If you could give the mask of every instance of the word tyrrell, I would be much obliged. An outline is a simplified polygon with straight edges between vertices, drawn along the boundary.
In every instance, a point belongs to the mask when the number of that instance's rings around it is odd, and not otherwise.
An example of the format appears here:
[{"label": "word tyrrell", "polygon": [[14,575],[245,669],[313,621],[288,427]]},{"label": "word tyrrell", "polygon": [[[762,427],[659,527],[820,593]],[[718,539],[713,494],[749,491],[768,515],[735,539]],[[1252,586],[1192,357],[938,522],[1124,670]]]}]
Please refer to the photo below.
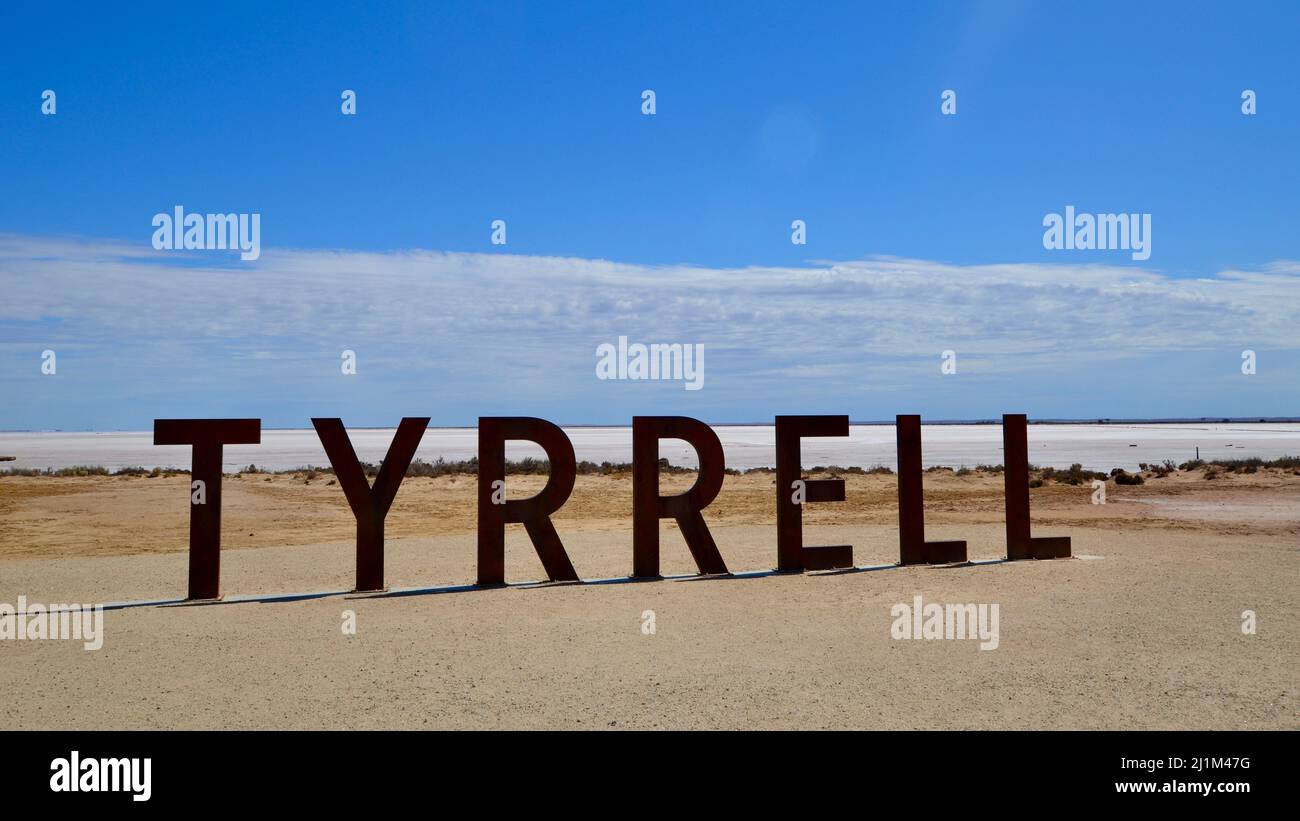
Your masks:
[{"label": "word tyrrell", "polygon": [[[550,581],[581,581],[550,517],[564,505],[575,486],[577,461],[571,440],[557,424],[535,417],[480,417],[478,428],[478,587],[505,585],[505,525],[523,524]],[[660,519],[674,519],[700,574],[730,574],[703,514],[720,493],[726,471],[723,447],[715,431],[702,421],[685,416],[635,416],[632,421],[632,576],[645,579],[660,579]],[[312,421],[356,522],[356,591],[384,591],[384,521],[429,423],[429,417],[402,418],[372,486],[339,418],[316,418]],[[261,419],[155,419],[155,445],[188,445],[192,448],[191,488],[203,487],[203,497],[190,493],[189,600],[219,599],[222,457],[224,445],[260,443]],[[776,571],[783,572],[853,568],[853,545],[806,545],[803,538],[802,511],[807,504],[846,501],[843,479],[806,479],[802,476],[801,441],[806,437],[848,437],[848,415],[776,416]],[[897,416],[899,565],[964,563],[968,560],[966,541],[926,539],[922,479],[921,416]],[[1026,418],[1022,413],[1003,416],[1003,433],[1007,560],[1070,558],[1071,538],[1031,536]],[[531,498],[511,499],[506,491],[506,442],[529,441],[544,449],[550,470],[544,488]],[[686,493],[664,496],[660,487],[660,440],[682,440],[696,451],[699,465],[695,484]]]},{"label": "word tyrrell", "polygon": [[182,205],[174,207],[174,214],[157,213],[151,223],[157,229],[152,236],[152,247],[157,250],[241,250],[241,259],[248,261],[260,258],[260,214],[185,214]]}]

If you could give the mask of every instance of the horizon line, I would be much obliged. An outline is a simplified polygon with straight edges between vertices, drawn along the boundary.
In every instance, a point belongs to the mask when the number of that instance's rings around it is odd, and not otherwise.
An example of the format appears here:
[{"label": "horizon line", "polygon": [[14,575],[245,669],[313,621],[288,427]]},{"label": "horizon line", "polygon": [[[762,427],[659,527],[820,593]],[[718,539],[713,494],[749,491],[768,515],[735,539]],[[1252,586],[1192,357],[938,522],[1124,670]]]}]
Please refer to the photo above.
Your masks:
[{"label": "horizon line", "polygon": [[[1116,418],[1108,417],[1028,419],[1028,424],[1066,425],[1070,424],[1093,425],[1173,424],[1202,423],[1231,424],[1237,423],[1260,424],[1300,424],[1300,417],[1239,416],[1235,417],[1204,416],[1192,417]],[[151,430],[121,429],[0,429],[0,434],[95,433],[151,433]],[[994,418],[972,419],[938,419],[922,422],[923,425],[999,425],[1002,420]],[[553,423],[562,428],[591,429],[599,428],[616,429],[631,429],[631,424],[573,423]],[[738,421],[732,422],[705,423],[712,427],[773,427],[773,421]],[[896,424],[895,420],[850,420],[849,426],[887,426]],[[477,425],[430,425],[425,430],[477,430]],[[396,426],[357,425],[347,428],[351,431],[370,430],[394,430]],[[312,431],[313,427],[262,427],[266,431]],[[816,416],[837,414],[806,414]],[[233,417],[211,417],[216,418],[237,418]]]}]

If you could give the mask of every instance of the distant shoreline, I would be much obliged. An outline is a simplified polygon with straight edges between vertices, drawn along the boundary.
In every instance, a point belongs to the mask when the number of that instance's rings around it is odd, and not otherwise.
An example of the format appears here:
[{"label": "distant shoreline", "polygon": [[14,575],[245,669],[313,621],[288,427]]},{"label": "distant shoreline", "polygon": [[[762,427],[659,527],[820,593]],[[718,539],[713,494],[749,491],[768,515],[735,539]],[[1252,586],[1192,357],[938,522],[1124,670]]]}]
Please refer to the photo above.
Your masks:
[{"label": "distant shoreline", "polygon": [[[1029,419],[1029,425],[1165,425],[1188,424],[1300,424],[1300,417],[1250,417],[1145,418]],[[150,433],[148,429],[125,429],[97,430],[91,429],[0,429],[0,434],[89,433]],[[1002,420],[989,418],[969,420],[923,419],[923,424],[953,426],[1000,425]],[[563,429],[632,429],[629,424],[569,423],[556,423]],[[772,427],[773,421],[708,423],[710,427]],[[895,424],[894,420],[851,420],[850,426],[887,426]],[[477,425],[430,425],[425,429],[434,430],[475,430]],[[312,430],[312,427],[280,427],[264,426],[263,431],[293,431]],[[349,426],[348,430],[393,430],[395,426]]]},{"label": "distant shoreline", "polygon": [[[1106,471],[1086,470],[1076,463],[1067,470],[1030,464],[1031,487],[1039,487],[1046,481],[1077,485],[1096,480],[1114,480],[1121,484],[1142,485],[1146,478],[1162,478],[1178,472],[1204,471],[1204,479],[1214,479],[1222,472],[1253,474],[1261,470],[1276,470],[1300,475],[1300,456],[1285,456],[1273,459],[1250,457],[1235,459],[1195,459],[1181,463],[1143,464],[1131,475],[1121,466]],[[99,465],[82,465],[56,469],[0,468],[0,477],[103,477],[153,478],[191,474],[188,468],[155,466],[150,469],[140,466],[112,469]],[[440,457],[432,462],[415,458],[404,475],[409,477],[478,476],[478,459],[449,461]],[[223,472],[222,476],[293,476],[311,481],[320,475],[335,476],[334,466],[311,464],[281,469],[269,469],[250,464],[246,468]],[[829,464],[802,468],[805,473],[815,474],[894,475],[895,471],[887,465]],[[925,467],[926,474],[946,471],[957,476],[980,475],[1001,475],[1005,470],[1003,464],[935,465]],[[631,462],[610,463],[581,460],[577,462],[577,475],[630,475],[635,467]],[[549,475],[549,461],[544,459],[505,460],[505,474],[510,475]],[[730,476],[776,473],[773,466],[758,466],[742,469],[727,467],[724,472]],[[695,473],[697,469],[673,464],[667,459],[660,459],[660,471],[669,474]],[[381,464],[361,462],[365,476],[373,478],[378,474]]]},{"label": "distant shoreline", "polygon": [[[1077,462],[1089,470],[1136,469],[1141,465],[1204,459],[1280,458],[1300,455],[1300,422],[1280,422],[1187,420],[1181,421],[1043,423],[1029,429],[1033,463],[1064,469]],[[81,468],[137,469],[150,465],[188,465],[191,454],[186,446],[156,446],[151,431],[79,432],[0,432],[0,456],[16,456],[16,461],[0,463],[0,468],[39,469]],[[800,445],[805,464],[869,467],[895,464],[897,447],[894,423],[852,423],[846,437],[810,437]],[[227,472],[255,464],[261,469],[288,470],[328,463],[317,434],[312,428],[264,428],[258,445],[230,445],[222,455]],[[1002,425],[995,423],[939,423],[925,426],[925,464],[958,467],[1002,462]],[[723,446],[728,466],[742,469],[773,465],[775,429],[772,424],[710,426]],[[631,427],[571,426],[565,429],[577,457],[597,464],[630,462],[633,452]],[[440,458],[453,462],[476,458],[480,448],[475,428],[431,428],[425,428],[416,456],[432,463]],[[393,428],[347,428],[358,458],[376,465],[383,460],[392,442]],[[659,444],[660,456],[678,465],[694,465],[696,457],[693,447],[670,437]],[[511,444],[512,455],[542,457],[541,448],[523,441]]]}]

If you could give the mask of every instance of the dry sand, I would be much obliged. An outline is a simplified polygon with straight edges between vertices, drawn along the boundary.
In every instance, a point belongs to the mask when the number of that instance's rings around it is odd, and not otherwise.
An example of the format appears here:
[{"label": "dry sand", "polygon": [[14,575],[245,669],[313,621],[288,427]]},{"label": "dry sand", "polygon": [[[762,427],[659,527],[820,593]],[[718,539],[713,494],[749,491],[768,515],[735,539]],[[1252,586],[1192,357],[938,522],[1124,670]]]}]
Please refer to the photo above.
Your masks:
[{"label": "dry sand", "polygon": [[[1035,534],[1073,536],[1076,559],[948,567],[890,568],[862,572],[529,587],[400,596],[332,596],[293,601],[138,607],[107,611],[104,649],[88,652],[77,642],[0,641],[0,728],[1178,728],[1298,728],[1300,478],[1282,470],[1204,480],[1198,472],[1150,480],[1141,487],[1107,487],[1107,505],[1090,505],[1091,488],[1055,485],[1033,490]],[[0,477],[0,603],[163,600],[184,595],[189,477]],[[328,477],[245,475],[224,480],[223,590],[230,595],[346,590],[351,584],[354,525],[341,491]],[[458,585],[474,579],[474,477],[406,480],[388,521],[387,578],[392,588]],[[630,476],[584,476],[555,524],[583,578],[624,576],[631,568]],[[846,503],[809,506],[806,543],[853,543],[858,565],[888,564],[898,558],[894,477],[852,475]],[[968,539],[972,559],[1003,556],[1001,476],[931,473],[926,476],[928,537]],[[732,571],[769,569],[776,559],[772,476],[731,476],[706,517]],[[1000,645],[985,652],[973,641],[898,641],[890,638],[890,608],[919,594],[926,602],[999,604]],[[513,582],[540,579],[543,571],[520,527],[510,526],[506,573]],[[690,573],[694,568],[674,525],[664,523],[664,573]],[[510,477],[511,496],[525,496],[542,485],[539,477]],[[1242,635],[1243,610],[1257,612],[1258,634]],[[345,609],[356,612],[357,635],[340,630]],[[642,634],[642,615],[654,610],[656,633]],[[665,485],[685,488],[691,476],[672,476]]]}]

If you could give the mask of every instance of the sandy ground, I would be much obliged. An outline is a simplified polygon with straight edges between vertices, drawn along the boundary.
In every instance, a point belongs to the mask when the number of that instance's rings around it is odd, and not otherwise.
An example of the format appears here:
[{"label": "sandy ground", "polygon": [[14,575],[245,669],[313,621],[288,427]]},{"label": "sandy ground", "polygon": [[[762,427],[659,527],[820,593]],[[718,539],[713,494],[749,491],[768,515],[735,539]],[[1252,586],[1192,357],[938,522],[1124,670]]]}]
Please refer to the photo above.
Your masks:
[{"label": "sandy ground", "polygon": [[[77,641],[0,641],[0,728],[1219,728],[1300,728],[1297,681],[1300,664],[1300,478],[1278,470],[1204,480],[1198,471],[1107,490],[1107,505],[1091,505],[1091,488],[1051,485],[1033,491],[1035,534],[1073,536],[1076,559],[948,567],[888,568],[860,572],[527,587],[406,595],[336,595],[304,600],[138,607],[108,611],[104,649],[86,652]],[[0,603],[169,599],[184,594],[189,477],[0,477]],[[245,475],[225,479],[223,589],[229,595],[347,590],[353,566],[351,513],[331,477]],[[474,479],[407,479],[388,521],[388,582],[393,588],[450,586],[474,580]],[[583,477],[555,523],[583,578],[624,576],[631,566],[630,476]],[[848,503],[809,506],[807,543],[854,543],[857,565],[889,564],[897,559],[893,476],[848,476]],[[931,473],[926,476],[928,537],[968,539],[972,559],[1003,556],[1001,476]],[[706,518],[732,571],[770,569],[776,557],[771,475],[731,476]],[[890,608],[917,595],[927,602],[999,604],[999,647],[982,652],[974,640],[892,640]],[[539,579],[543,572],[521,528],[510,527],[506,573],[513,582]],[[694,567],[674,525],[664,523],[664,573],[690,573]],[[510,495],[524,496],[541,486],[538,477],[510,477]],[[1242,635],[1244,610],[1257,613],[1258,634]],[[356,636],[341,630],[345,611],[356,613]],[[645,611],[654,611],[655,633],[642,632]],[[690,476],[674,476],[668,486],[685,487]]]}]

